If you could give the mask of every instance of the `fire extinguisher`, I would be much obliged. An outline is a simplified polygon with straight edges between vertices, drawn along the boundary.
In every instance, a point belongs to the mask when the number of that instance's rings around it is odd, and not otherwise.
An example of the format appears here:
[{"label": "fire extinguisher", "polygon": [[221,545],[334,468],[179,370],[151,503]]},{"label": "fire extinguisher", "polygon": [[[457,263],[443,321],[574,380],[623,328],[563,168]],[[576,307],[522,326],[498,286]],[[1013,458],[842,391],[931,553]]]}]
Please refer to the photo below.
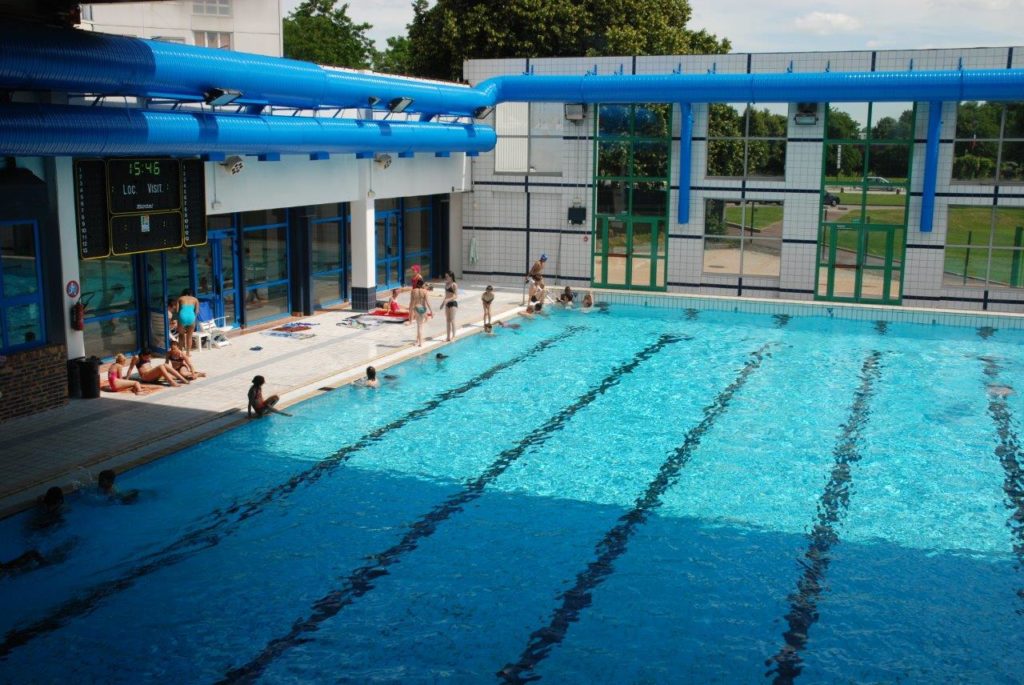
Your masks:
[{"label": "fire extinguisher", "polygon": [[70,309],[70,323],[71,329],[79,331],[84,330],[85,322],[85,314],[88,301],[83,302],[84,296],[73,304]]}]

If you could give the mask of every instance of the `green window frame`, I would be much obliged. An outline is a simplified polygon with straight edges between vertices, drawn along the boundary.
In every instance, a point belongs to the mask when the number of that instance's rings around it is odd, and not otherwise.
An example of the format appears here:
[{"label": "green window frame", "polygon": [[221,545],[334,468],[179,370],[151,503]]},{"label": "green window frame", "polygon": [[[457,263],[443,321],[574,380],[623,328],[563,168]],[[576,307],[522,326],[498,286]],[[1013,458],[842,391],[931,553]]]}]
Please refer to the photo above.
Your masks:
[{"label": "green window frame", "polygon": [[959,184],[1024,184],[1024,102],[1007,102],[966,101],[958,103],[951,182]]},{"label": "green window frame", "polygon": [[[708,103],[708,116],[706,178],[742,178],[785,179],[788,120],[788,104],[755,107],[752,103]],[[772,111],[783,107],[786,112]]]},{"label": "green window frame", "polygon": [[[598,104],[594,127],[594,208],[592,254],[592,281],[595,286],[653,290],[664,290],[667,286],[667,245],[670,211],[673,106],[669,103],[625,104]],[[625,243],[611,246],[613,254],[609,253],[608,223],[628,227],[614,239]],[[622,278],[609,276],[612,261],[622,256],[625,265]]]},{"label": "green window frame", "polygon": [[947,229],[944,253],[943,286],[1024,289],[1024,207],[950,205],[947,211]]}]

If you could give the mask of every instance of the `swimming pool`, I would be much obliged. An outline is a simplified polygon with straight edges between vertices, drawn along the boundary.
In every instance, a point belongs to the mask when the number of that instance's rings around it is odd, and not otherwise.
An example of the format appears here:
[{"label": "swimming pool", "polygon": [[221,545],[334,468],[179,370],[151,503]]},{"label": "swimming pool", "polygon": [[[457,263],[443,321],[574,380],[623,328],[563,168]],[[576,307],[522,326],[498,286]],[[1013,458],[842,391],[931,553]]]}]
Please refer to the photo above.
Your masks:
[{"label": "swimming pool", "polygon": [[1013,385],[1024,367],[1022,332],[618,306],[608,313],[561,312],[491,338],[476,335],[447,348],[450,359],[419,358],[388,371],[398,378],[378,391],[344,387],[292,408],[296,416],[255,422],[122,476],[118,485],[143,491],[138,505],[110,507],[91,497],[71,497],[65,525],[46,534],[24,532],[25,516],[0,522],[0,559],[72,545],[66,562],[0,581],[0,680],[133,682],[518,682],[534,679],[556,683],[765,682],[1021,682],[1024,490],[1020,449],[1021,394],[997,395],[989,386]]}]

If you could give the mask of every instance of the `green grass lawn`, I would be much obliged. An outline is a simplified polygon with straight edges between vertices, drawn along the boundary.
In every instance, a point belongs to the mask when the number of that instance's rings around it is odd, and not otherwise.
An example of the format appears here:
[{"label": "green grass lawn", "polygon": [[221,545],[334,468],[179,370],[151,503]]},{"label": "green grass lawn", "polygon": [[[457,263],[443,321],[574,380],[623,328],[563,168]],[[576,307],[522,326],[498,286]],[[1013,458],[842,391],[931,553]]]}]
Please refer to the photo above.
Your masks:
[{"label": "green grass lawn", "polygon": [[[783,215],[783,207],[780,205],[775,205],[759,206],[751,212],[751,206],[748,205],[744,228],[751,228],[751,219],[753,219],[753,227],[758,230],[775,223],[782,221]],[[738,225],[740,224],[742,217],[741,207],[737,206],[727,206],[725,209],[725,217],[727,222]]]}]

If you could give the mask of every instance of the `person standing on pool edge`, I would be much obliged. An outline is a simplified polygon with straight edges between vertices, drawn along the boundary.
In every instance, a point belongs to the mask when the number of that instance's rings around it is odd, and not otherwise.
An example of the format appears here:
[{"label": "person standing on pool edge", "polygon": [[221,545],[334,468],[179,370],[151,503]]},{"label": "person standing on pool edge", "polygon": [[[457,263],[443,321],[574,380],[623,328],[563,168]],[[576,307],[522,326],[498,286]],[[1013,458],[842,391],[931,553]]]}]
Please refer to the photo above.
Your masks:
[{"label": "person standing on pool edge", "polygon": [[483,322],[485,326],[492,324],[491,311],[491,305],[494,299],[493,286],[489,284],[481,297],[483,309]]},{"label": "person standing on pool edge", "polygon": [[196,325],[196,321],[198,313],[199,301],[192,293],[191,289],[185,288],[177,301],[177,319],[182,335],[182,340],[183,350],[186,356],[189,356],[192,348],[192,338]]},{"label": "person standing on pool edge", "polygon": [[446,341],[451,342],[455,337],[455,316],[458,305],[458,287],[455,281],[455,275],[453,271],[447,271],[445,274],[445,289],[444,298],[441,304],[441,308],[445,315],[446,323]]},{"label": "person standing on pool edge", "polygon": [[527,277],[530,279],[537,280],[537,277],[543,277],[543,271],[548,258],[546,254],[541,254],[538,260],[534,262],[528,273]]}]

